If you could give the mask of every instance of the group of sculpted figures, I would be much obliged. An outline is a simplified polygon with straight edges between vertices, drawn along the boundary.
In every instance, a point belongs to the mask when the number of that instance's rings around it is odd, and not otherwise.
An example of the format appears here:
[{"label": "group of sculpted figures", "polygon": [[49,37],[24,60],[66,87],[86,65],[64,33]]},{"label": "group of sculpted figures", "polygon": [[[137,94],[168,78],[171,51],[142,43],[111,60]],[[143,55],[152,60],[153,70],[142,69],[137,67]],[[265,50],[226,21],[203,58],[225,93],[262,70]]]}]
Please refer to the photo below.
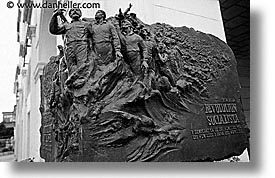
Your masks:
[{"label": "group of sculpted figures", "polygon": [[[87,118],[95,118],[104,110],[105,112],[109,110],[113,112],[113,108],[122,108],[128,104],[137,100],[141,97],[149,98],[154,92],[163,91],[178,94],[178,90],[174,78],[179,72],[177,61],[177,57],[182,55],[174,43],[157,34],[153,36],[150,32],[150,29],[138,19],[134,13],[128,13],[132,7],[131,3],[124,13],[119,8],[119,13],[113,17],[106,19],[106,13],[102,10],[97,11],[94,18],[81,18],[82,14],[81,10],[77,8],[69,10],[69,15],[72,20],[68,22],[63,14],[63,10],[59,9],[54,12],[49,25],[49,30],[52,35],[62,35],[64,42],[64,48],[60,44],[58,47],[60,53],[57,57],[56,63],[58,68],[53,77],[52,86],[49,104],[52,111],[57,119],[55,124],[56,140],[59,145],[57,158],[60,160],[65,159],[66,155],[73,150],[79,150],[79,123],[86,123]],[[138,119],[137,123],[152,126],[151,120],[143,116]],[[130,118],[135,116],[118,109],[123,118]],[[173,117],[168,114],[164,110],[161,117]],[[115,142],[121,138],[111,137],[109,138]],[[111,144],[111,142],[102,141],[102,145]],[[134,160],[138,158],[134,155],[130,159]],[[163,126],[168,128],[164,121]],[[189,110],[183,105],[184,109]],[[178,82],[178,86],[182,83]],[[127,91],[130,87],[131,91]],[[150,144],[149,140],[146,144]]]},{"label": "group of sculpted figures", "polygon": [[[184,113],[195,113],[196,108],[184,101],[183,93],[186,94],[191,87],[202,98],[207,96],[204,84],[215,77],[215,71],[211,73],[210,67],[202,61],[193,65],[205,65],[206,67],[194,67],[185,63],[185,59],[192,63],[195,59],[178,44],[191,45],[184,42],[186,37],[182,36],[171,26],[160,24],[156,24],[151,28],[139,20],[133,12],[129,14],[132,4],[123,12],[119,8],[119,13],[113,17],[106,19],[106,13],[102,10],[97,11],[94,18],[81,18],[82,14],[81,10],[77,8],[68,10],[69,15],[72,20],[68,22],[63,14],[63,10],[59,9],[54,12],[49,25],[49,32],[54,35],[62,35],[64,42],[64,46],[58,45],[59,52],[56,62],[58,68],[53,77],[49,106],[55,118],[55,129],[56,139],[58,146],[57,161],[69,160],[68,155],[80,149],[79,130],[81,124],[92,123],[92,133],[89,137],[96,141],[97,147],[105,146],[118,147],[138,138],[137,145],[127,152],[127,161],[147,161],[156,158],[160,153],[179,148],[177,143],[182,141],[186,135],[184,125],[185,121]],[[96,151],[101,152],[103,148]]]},{"label": "group of sculpted figures", "polygon": [[[175,83],[172,75],[179,73],[176,60],[167,61],[168,56],[166,52],[167,48],[163,42],[159,41],[158,36],[152,37],[150,34],[149,30],[139,23],[134,13],[128,14],[132,5],[130,4],[128,9],[123,13],[119,9],[119,13],[112,19],[106,19],[106,13],[102,10],[98,10],[95,15],[95,19],[87,18],[81,19],[82,13],[80,9],[76,8],[69,11],[69,15],[72,20],[69,23],[63,15],[63,10],[59,9],[55,11],[50,22],[49,29],[50,33],[54,35],[63,35],[65,49],[59,45],[58,48],[60,51],[59,70],[56,74],[55,81],[59,83],[62,92],[66,91],[66,89],[74,84],[74,87],[81,87],[86,81],[88,76],[84,73],[78,72],[82,70],[84,65],[95,59],[97,64],[108,64],[114,60],[117,62],[122,61],[130,69],[129,71],[136,80],[135,83],[142,79],[149,90],[152,89],[152,81],[155,80],[157,75],[161,75],[161,82],[166,84],[171,91],[176,91]],[[58,102],[56,98],[61,93],[53,90],[51,105],[54,105]],[[173,66],[175,70],[171,71],[168,66],[169,61]],[[175,50],[174,54],[175,56],[181,51]],[[77,73],[78,83],[74,82]],[[154,59],[160,59],[157,61]]]},{"label": "group of sculpted figures", "polygon": [[[132,4],[123,12],[119,8],[119,13],[112,17],[106,18],[106,13],[102,10],[97,11],[94,18],[81,18],[82,14],[80,9],[75,8],[68,11],[71,22],[66,19],[61,9],[57,9],[52,16],[49,26],[49,32],[54,35],[62,35],[64,46],[58,45],[59,55],[51,57],[49,62],[44,68],[43,76],[41,78],[41,105],[40,109],[42,116],[41,139],[41,155],[49,161],[188,161],[221,159],[236,153],[235,146],[239,144],[237,151],[241,151],[246,146],[247,135],[241,132],[229,136],[214,134],[215,129],[211,125],[212,131],[205,129],[210,127],[206,115],[209,114],[209,118],[223,119],[224,115],[228,114],[238,116],[242,123],[235,124],[233,129],[242,124],[242,128],[246,127],[244,115],[240,112],[241,108],[238,91],[239,85],[234,54],[227,44],[211,34],[206,34],[184,26],[180,27],[173,27],[167,24],[159,23],[148,25],[139,20],[134,12],[129,14]],[[237,104],[238,113],[217,112],[205,113],[205,103],[218,106],[222,103]],[[211,139],[195,139],[201,136],[212,135]],[[198,133],[194,131],[205,131],[205,133]],[[213,146],[220,148],[216,151]]]}]

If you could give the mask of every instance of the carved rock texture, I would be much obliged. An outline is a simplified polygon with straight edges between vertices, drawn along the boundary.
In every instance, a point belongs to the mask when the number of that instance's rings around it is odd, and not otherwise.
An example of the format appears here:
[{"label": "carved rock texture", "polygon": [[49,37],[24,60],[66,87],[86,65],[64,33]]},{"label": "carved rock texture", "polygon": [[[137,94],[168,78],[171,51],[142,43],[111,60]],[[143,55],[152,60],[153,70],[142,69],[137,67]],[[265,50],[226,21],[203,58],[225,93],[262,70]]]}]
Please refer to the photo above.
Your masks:
[{"label": "carved rock texture", "polygon": [[[207,161],[220,160],[235,155],[240,155],[248,146],[249,130],[246,125],[240,98],[240,88],[234,55],[228,45],[213,35],[202,33],[186,27],[176,28],[166,24],[157,23],[150,26],[143,24],[151,33],[150,40],[158,50],[153,56],[157,68],[151,85],[148,85],[148,73],[138,78],[131,73],[126,63],[113,60],[109,64],[105,64],[100,57],[94,56],[69,77],[65,84],[67,88],[61,94],[57,106],[49,107],[49,94],[52,87],[53,73],[49,70],[57,67],[51,62],[45,67],[42,79],[42,100],[41,155],[47,161],[186,161]],[[159,57],[161,44],[167,61],[163,62]],[[54,128],[47,133],[45,128],[50,127]],[[171,71],[168,76],[164,72]]]}]

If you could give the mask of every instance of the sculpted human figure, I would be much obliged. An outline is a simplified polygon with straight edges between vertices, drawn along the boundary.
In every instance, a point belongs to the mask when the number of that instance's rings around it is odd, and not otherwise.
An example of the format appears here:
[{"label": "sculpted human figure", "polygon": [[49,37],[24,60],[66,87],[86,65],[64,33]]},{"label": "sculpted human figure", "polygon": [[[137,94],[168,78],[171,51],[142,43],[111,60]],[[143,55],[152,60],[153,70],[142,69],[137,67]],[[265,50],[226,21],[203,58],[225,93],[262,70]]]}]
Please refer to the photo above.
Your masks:
[{"label": "sculpted human figure", "polygon": [[64,56],[60,59],[59,64],[59,79],[61,84],[61,88],[62,92],[64,92],[66,88],[65,82],[68,78],[69,74],[66,61],[65,58],[65,56]]},{"label": "sculpted human figure", "polygon": [[64,59],[64,54],[63,47],[60,45],[58,45],[57,48],[59,49],[59,53],[58,56],[57,56],[52,59],[56,60],[53,62],[58,66],[58,70],[53,74],[52,82],[52,86],[50,94],[50,100],[49,104],[51,108],[55,107],[61,102],[61,98],[60,98],[62,93],[62,89],[60,77],[61,77],[60,72],[61,74],[60,64],[62,59]]},{"label": "sculpted human figure", "polygon": [[98,10],[95,15],[96,22],[92,25],[92,40],[95,53],[98,55],[101,60],[102,63],[107,64],[113,60],[114,59],[118,60],[122,58],[122,55],[120,51],[121,47],[118,35],[116,30],[114,26],[106,20],[106,13],[102,10]]},{"label": "sculpted human figure", "polygon": [[149,89],[155,89],[155,85],[154,87],[156,81],[155,80],[159,72],[158,68],[159,68],[156,63],[156,59],[159,59],[155,56],[158,54],[157,51],[156,43],[151,37],[151,35],[148,29],[144,28],[143,28],[140,35],[143,39],[147,50],[148,59],[147,64],[148,62],[148,74],[145,78],[144,81],[146,85],[147,85]]},{"label": "sculpted human figure", "polygon": [[[89,53],[89,42],[88,37],[92,30],[91,24],[90,24],[79,19],[82,15],[81,9],[77,8],[73,8],[75,9],[70,9],[69,14],[72,20],[71,23],[67,22],[63,14],[62,10],[58,9],[53,15],[50,22],[49,26],[49,30],[51,34],[58,35],[64,35],[65,37],[64,41],[65,43],[65,54],[69,72],[70,74],[72,73],[78,68],[86,61],[87,61]],[[63,22],[62,24],[58,24],[58,17],[59,15],[62,20],[63,18]]]},{"label": "sculpted human figure", "polygon": [[120,35],[123,47],[123,52],[125,56],[125,62],[129,65],[131,70],[135,76],[140,76],[142,73],[142,69],[144,69],[144,72],[147,72],[148,66],[147,62],[148,58],[147,50],[143,39],[138,35],[133,32],[133,28],[130,22],[128,21],[124,21],[122,25],[122,34]]},{"label": "sculpted human figure", "polygon": [[179,75],[179,68],[178,61],[180,61],[181,54],[179,49],[178,48],[177,44],[176,46],[175,40],[171,39],[168,39],[164,40],[164,42],[167,47],[167,52],[170,60],[168,61],[168,65],[171,70],[172,73],[177,76]]},{"label": "sculpted human figure", "polygon": [[[159,66],[159,72],[163,79],[165,79],[165,80],[167,84],[170,83],[169,85],[175,86],[175,84],[171,70],[169,68],[168,64],[169,60],[167,52],[167,48],[165,44],[163,43],[159,43],[157,47],[158,53],[157,57],[159,58],[158,62],[160,63]],[[171,88],[170,86],[169,88]]]}]

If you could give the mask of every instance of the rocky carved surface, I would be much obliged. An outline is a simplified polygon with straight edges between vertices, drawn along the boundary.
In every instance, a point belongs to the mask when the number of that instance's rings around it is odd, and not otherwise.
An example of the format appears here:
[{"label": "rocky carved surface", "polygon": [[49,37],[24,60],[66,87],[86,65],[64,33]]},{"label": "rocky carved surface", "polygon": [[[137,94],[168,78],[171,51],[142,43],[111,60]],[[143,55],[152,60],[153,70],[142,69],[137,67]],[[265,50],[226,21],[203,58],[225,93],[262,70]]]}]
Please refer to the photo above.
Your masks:
[{"label": "rocky carved surface", "polygon": [[[57,83],[56,88],[61,87],[60,92],[54,93],[53,99],[58,95],[55,105],[50,101],[49,94],[54,87],[53,82],[53,73],[46,72],[48,67],[53,69],[57,67],[52,63],[47,64],[42,80],[42,103],[45,109],[41,109],[42,115],[41,140],[42,141],[41,154],[47,161],[208,161],[219,160],[241,154],[248,145],[249,130],[246,125],[239,93],[240,88],[234,55],[228,45],[213,35],[207,34],[185,27],[173,27],[169,25],[157,23],[150,25],[146,25],[136,18],[129,16],[129,20],[133,25],[137,34],[143,36],[150,56],[149,63],[151,70],[147,71],[140,77],[134,76],[126,63],[127,59],[120,61],[112,60],[107,64],[101,62],[100,56],[92,55],[89,60],[62,82]],[[47,143],[45,129],[49,124],[45,124],[46,112],[51,113],[52,121],[51,137]],[[43,150],[48,144],[49,150]]]}]

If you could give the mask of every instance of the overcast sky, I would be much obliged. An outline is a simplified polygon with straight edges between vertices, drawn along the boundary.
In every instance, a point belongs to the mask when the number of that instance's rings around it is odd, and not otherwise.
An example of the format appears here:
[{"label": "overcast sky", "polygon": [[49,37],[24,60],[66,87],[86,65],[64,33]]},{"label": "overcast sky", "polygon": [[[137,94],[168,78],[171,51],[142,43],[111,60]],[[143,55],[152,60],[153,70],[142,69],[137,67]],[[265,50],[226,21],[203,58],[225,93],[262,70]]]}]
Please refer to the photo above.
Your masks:
[{"label": "overcast sky", "polygon": [[[15,94],[13,94],[13,89],[15,76],[16,66],[18,63],[18,58],[19,60],[18,53],[19,55],[18,48],[19,44],[16,42],[17,38],[16,26],[17,18],[17,8],[13,8],[9,9],[6,5],[9,0],[0,0],[0,21],[1,25],[0,32],[0,57],[1,61],[0,70],[0,85],[1,83],[0,92],[0,122],[2,122],[2,112],[13,111],[13,107],[16,101]],[[16,2],[18,0],[13,0]]]}]

